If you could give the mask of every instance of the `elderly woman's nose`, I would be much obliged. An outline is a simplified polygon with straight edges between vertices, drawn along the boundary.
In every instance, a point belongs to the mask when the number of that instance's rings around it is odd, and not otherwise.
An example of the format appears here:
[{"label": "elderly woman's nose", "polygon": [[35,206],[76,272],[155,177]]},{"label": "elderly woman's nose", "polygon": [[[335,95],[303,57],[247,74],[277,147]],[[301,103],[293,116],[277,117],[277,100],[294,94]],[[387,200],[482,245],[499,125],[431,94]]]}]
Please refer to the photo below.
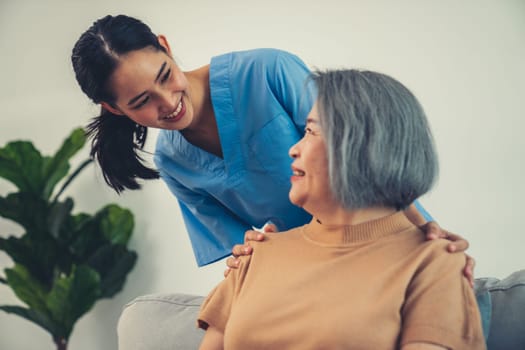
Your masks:
[{"label": "elderly woman's nose", "polygon": [[289,149],[289,156],[292,158],[296,158],[298,156],[299,152],[298,146],[300,142],[300,141],[295,144]]}]

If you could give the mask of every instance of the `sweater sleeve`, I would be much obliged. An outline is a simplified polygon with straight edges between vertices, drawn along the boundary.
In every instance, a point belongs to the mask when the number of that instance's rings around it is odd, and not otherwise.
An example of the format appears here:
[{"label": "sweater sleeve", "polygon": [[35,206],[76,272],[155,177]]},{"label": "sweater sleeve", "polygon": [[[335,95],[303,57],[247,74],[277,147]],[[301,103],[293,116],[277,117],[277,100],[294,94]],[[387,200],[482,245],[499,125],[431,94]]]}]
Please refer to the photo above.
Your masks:
[{"label": "sweater sleeve", "polygon": [[405,303],[401,311],[403,322],[400,345],[417,342],[425,342],[439,345],[452,349],[485,349],[485,344],[482,332],[481,321],[473,290],[462,275],[462,269],[464,265],[464,256],[460,254],[450,254],[446,252],[446,242],[427,242],[426,245],[430,247],[430,252],[425,258],[413,279],[407,291]]},{"label": "sweater sleeve", "polygon": [[235,300],[241,289],[251,261],[251,256],[242,256],[239,268],[232,270],[228,276],[215,287],[208,295],[201,306],[197,320],[197,327],[206,330],[211,324],[224,334],[226,326],[230,316],[231,310],[235,302]]}]

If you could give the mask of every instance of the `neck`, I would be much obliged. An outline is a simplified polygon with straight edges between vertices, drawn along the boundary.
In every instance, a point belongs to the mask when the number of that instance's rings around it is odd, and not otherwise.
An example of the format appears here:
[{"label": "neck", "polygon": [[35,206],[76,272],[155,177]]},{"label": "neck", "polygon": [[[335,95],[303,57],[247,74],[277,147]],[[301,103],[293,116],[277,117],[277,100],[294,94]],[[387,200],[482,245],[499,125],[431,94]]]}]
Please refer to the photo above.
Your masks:
[{"label": "neck", "polygon": [[355,225],[370,221],[376,220],[393,214],[397,211],[393,208],[381,207],[373,207],[361,209],[354,209],[350,210],[340,207],[334,210],[328,210],[316,213],[312,213],[313,216],[325,225]]}]

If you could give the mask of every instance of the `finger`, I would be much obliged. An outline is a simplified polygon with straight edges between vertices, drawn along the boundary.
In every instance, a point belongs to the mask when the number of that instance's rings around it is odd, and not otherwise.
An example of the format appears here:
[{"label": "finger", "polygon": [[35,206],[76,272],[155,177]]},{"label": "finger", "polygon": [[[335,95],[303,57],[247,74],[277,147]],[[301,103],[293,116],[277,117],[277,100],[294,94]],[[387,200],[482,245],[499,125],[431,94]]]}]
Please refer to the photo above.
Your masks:
[{"label": "finger", "polygon": [[226,278],[230,272],[231,270],[232,269],[228,268],[224,271],[224,277]]},{"label": "finger", "polygon": [[245,242],[252,241],[260,241],[264,240],[264,234],[261,233],[253,230],[249,230],[245,232]]},{"label": "finger", "polygon": [[232,250],[232,255],[236,258],[243,255],[250,255],[252,252],[252,248],[250,245],[246,244],[242,245],[235,245]]},{"label": "finger", "polygon": [[238,245],[234,245],[234,247],[232,249],[232,254],[235,258],[242,255],[242,252],[244,245],[236,244]]},{"label": "finger", "polygon": [[[271,223],[268,223],[263,226],[263,230],[265,233],[270,232],[278,232],[277,226],[275,224]],[[264,237],[263,238],[264,240]]]},{"label": "finger", "polygon": [[475,260],[471,257],[468,255],[466,255],[466,265],[464,269],[464,274],[465,276],[468,280],[471,287],[474,287],[474,274]]},{"label": "finger", "polygon": [[465,272],[469,275],[473,277],[474,276],[475,260],[475,259],[468,255],[466,255],[466,261]]},{"label": "finger", "polygon": [[469,242],[463,239],[461,239],[459,240],[450,242],[447,247],[448,251],[451,252],[462,252],[466,251],[469,247]]},{"label": "finger", "polygon": [[237,259],[233,257],[229,257],[226,261],[227,268],[238,268],[240,262],[239,259]]},{"label": "finger", "polygon": [[424,225],[424,229],[427,235],[427,238],[430,240],[441,238],[448,238],[449,234],[449,232],[445,230],[441,229],[441,228],[436,222],[432,221],[430,222],[429,222]]}]

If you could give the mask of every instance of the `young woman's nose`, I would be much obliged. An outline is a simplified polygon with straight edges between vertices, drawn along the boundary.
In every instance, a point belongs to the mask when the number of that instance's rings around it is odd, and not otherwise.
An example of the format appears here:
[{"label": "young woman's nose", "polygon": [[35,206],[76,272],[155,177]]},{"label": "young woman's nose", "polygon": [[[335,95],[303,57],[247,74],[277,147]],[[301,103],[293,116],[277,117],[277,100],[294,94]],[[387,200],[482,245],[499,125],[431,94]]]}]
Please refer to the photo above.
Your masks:
[{"label": "young woman's nose", "polygon": [[174,93],[168,89],[161,89],[159,92],[159,108],[162,112],[166,113],[170,113],[175,109],[176,105],[176,97]]}]

